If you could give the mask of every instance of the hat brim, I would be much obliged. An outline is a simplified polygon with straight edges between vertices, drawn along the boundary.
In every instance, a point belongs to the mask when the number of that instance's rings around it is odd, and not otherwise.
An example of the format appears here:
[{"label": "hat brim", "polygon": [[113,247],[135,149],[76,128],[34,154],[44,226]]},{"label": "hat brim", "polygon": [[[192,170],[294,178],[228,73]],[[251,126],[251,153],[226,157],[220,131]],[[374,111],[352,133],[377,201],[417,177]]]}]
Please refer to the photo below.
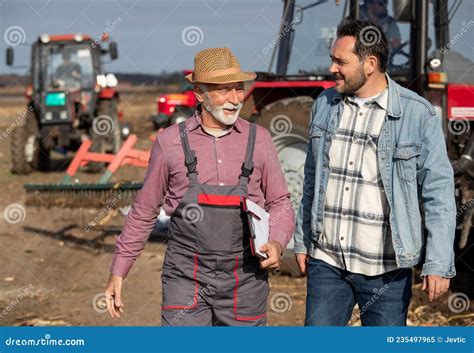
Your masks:
[{"label": "hat brim", "polygon": [[206,79],[198,80],[200,79],[194,80],[193,77],[193,73],[186,75],[185,78],[187,80],[191,83],[199,83],[220,84],[250,81],[255,80],[257,75],[253,72],[238,72],[238,73],[219,76],[214,77]]}]

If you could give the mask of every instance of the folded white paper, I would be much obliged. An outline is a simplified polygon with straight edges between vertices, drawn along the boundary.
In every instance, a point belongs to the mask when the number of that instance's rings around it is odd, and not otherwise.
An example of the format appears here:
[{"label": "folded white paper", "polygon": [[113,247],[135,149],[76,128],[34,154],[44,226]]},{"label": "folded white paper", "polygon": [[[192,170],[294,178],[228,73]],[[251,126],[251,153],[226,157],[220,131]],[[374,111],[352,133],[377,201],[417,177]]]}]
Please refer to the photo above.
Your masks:
[{"label": "folded white paper", "polygon": [[252,239],[254,252],[260,256],[264,258],[268,257],[266,253],[259,251],[260,247],[268,242],[269,234],[269,213],[267,212],[257,204],[247,199],[245,199],[246,208],[248,217],[249,223]]}]

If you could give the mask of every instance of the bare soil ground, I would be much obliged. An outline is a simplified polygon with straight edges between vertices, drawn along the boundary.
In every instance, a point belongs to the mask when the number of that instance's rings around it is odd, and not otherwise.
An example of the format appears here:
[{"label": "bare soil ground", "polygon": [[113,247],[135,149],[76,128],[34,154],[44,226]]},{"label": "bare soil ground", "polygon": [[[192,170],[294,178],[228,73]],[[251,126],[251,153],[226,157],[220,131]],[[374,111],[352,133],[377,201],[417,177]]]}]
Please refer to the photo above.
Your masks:
[{"label": "bare soil ground", "polygon": [[[125,217],[119,212],[109,215],[104,223],[89,230],[84,226],[96,218],[100,210],[26,207],[23,183],[39,183],[60,182],[69,159],[56,160],[55,167],[61,171],[46,173],[36,172],[24,177],[10,173],[10,139],[8,130],[25,108],[25,100],[20,96],[10,95],[3,92],[0,96],[0,186],[1,190],[0,207],[0,308],[0,325],[160,325],[161,280],[161,268],[166,244],[158,237],[151,238],[144,251],[137,261],[124,285],[123,294],[125,313],[120,321],[112,321],[104,311],[102,293],[106,283],[113,254],[115,238],[119,235]],[[306,283],[304,278],[293,278],[288,276],[272,275],[270,279],[271,291],[269,298],[268,325],[302,325],[304,321]],[[414,283],[409,318],[409,325],[472,325],[474,321],[472,308],[456,313],[449,309],[448,298],[451,292],[437,303],[429,303],[425,294],[420,291],[420,283]],[[147,138],[155,133],[147,117],[155,111],[156,89],[130,89],[122,95],[121,109],[125,120],[130,122],[140,138],[137,148],[150,148],[152,142]],[[455,281],[453,291],[472,295],[472,269],[464,266],[463,270]],[[116,179],[142,181],[145,169],[124,167],[115,175]],[[81,181],[94,181],[100,176],[82,173],[78,175]],[[350,324],[359,325],[358,310],[355,310]]]}]

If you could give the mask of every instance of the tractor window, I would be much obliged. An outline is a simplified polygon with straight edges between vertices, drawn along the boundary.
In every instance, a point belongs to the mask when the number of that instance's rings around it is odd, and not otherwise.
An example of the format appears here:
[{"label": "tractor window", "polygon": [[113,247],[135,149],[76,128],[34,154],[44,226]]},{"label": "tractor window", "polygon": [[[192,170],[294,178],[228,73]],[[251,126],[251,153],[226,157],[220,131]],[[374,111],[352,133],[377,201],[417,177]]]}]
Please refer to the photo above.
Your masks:
[{"label": "tractor window", "polygon": [[448,42],[445,48],[440,48],[441,50],[448,51],[454,51],[458,53],[471,61],[474,61],[474,51],[472,45],[472,40],[473,36],[472,31],[474,30],[473,9],[472,1],[448,0],[449,18],[449,35]]},{"label": "tractor window", "polygon": [[474,60],[474,53],[472,45],[472,32],[474,29],[474,21],[472,16],[473,12],[472,3],[458,0],[448,0],[448,13],[449,25],[448,34],[445,40],[445,44],[441,41],[438,48],[433,48],[430,55],[433,55],[435,49],[440,54],[442,54],[442,70],[447,74],[448,82],[454,82],[472,84],[474,83],[474,73],[472,69]]},{"label": "tractor window", "polygon": [[52,46],[47,50],[43,52],[42,71],[43,81],[45,89],[56,88],[83,89],[89,89],[93,88],[95,82],[92,58],[90,48],[86,46]]},{"label": "tractor window", "polygon": [[330,58],[329,59],[331,45],[335,37],[336,29],[338,24],[343,17],[344,5],[336,6],[333,1],[324,2],[316,6],[310,7],[316,2],[313,0],[297,0],[296,4],[292,26],[294,30],[292,49],[287,72],[289,74],[329,74]]},{"label": "tractor window", "polygon": [[410,61],[410,48],[409,44],[410,32],[410,24],[405,22],[397,22],[393,17],[392,8],[393,10],[393,0],[365,0],[361,2],[360,9],[360,18],[363,20],[368,20],[373,22],[380,26],[384,32],[388,42],[389,53],[388,72],[392,74],[409,69]]},{"label": "tractor window", "polygon": [[[329,58],[331,46],[335,38],[337,26],[343,18],[349,15],[349,10],[343,1],[338,7],[331,1],[320,3],[316,6],[310,6],[316,2],[312,0],[305,1],[299,0],[296,4],[293,23],[294,35],[291,55],[288,67],[288,74],[329,74],[330,58]],[[398,23],[392,16],[392,1],[384,0],[366,0],[360,2],[360,19],[370,20],[378,24],[384,31],[389,42],[390,58],[388,72],[409,69],[409,45],[410,27],[409,23]]]}]

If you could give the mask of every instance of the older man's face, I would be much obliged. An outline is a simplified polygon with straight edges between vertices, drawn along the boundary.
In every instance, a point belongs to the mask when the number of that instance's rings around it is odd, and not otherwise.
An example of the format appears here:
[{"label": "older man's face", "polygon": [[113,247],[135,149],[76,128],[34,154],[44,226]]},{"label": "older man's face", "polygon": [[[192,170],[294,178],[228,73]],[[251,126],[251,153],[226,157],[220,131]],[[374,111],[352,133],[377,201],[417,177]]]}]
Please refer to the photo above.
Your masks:
[{"label": "older man's face", "polygon": [[237,83],[219,84],[207,84],[203,87],[201,85],[203,97],[202,103],[205,109],[212,114],[215,119],[226,125],[233,125],[237,119],[243,104],[244,98],[244,82],[235,82]]}]

